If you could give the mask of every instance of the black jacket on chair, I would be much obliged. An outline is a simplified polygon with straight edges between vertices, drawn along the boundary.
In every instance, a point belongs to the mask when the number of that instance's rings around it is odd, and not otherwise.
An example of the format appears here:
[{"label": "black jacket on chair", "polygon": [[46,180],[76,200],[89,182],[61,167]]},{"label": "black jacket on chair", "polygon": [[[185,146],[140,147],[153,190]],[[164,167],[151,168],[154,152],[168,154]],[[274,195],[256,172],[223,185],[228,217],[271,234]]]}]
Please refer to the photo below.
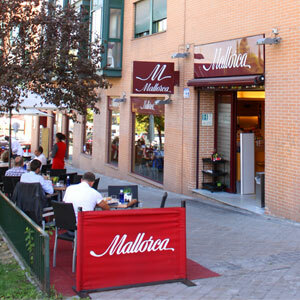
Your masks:
[{"label": "black jacket on chair", "polygon": [[18,182],[13,192],[12,201],[24,212],[34,221],[39,225],[41,225],[42,219],[42,214],[43,208],[47,206],[47,201],[45,193],[40,183],[28,183]]}]

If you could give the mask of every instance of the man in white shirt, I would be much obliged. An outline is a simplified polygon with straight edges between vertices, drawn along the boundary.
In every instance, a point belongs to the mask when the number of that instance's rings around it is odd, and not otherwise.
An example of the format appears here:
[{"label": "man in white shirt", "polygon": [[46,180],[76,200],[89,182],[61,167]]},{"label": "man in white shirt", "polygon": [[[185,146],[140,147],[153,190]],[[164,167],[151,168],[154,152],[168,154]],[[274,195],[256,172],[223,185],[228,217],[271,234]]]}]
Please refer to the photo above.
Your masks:
[{"label": "man in white shirt", "polygon": [[42,165],[46,165],[47,164],[47,160],[44,154],[43,153],[43,147],[41,146],[39,146],[37,150],[36,149],[34,153],[35,155],[34,159],[37,159],[41,161]]},{"label": "man in white shirt", "polygon": [[100,207],[104,210],[109,210],[110,208],[99,192],[92,188],[93,184],[95,180],[95,175],[91,172],[86,172],[81,179],[81,183],[69,186],[66,190],[63,200],[63,202],[70,203],[74,204],[73,205],[74,210],[77,220],[78,208],[82,206],[82,211],[93,211],[96,206]]},{"label": "man in white shirt", "polygon": [[[19,142],[15,139],[11,137],[11,149],[13,158],[15,158],[17,156],[23,156],[23,150]],[[5,136],[5,140],[9,142],[9,136]]]},{"label": "man in white shirt", "polygon": [[53,188],[52,181],[51,180],[47,180],[41,175],[40,174],[41,164],[40,160],[36,159],[35,159],[31,161],[30,166],[30,172],[26,173],[24,173],[21,177],[20,181],[26,183],[40,183],[45,193],[49,194],[53,194],[54,190]]}]

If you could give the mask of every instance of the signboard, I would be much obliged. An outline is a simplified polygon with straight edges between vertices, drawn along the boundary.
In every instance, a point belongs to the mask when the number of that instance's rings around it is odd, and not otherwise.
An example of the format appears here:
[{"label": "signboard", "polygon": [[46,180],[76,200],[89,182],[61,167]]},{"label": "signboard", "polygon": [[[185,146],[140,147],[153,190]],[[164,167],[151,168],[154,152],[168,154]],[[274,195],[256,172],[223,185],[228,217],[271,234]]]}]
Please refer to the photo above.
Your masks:
[{"label": "signboard", "polygon": [[255,75],[264,73],[264,45],[257,45],[256,42],[258,39],[263,38],[263,35],[256,35],[258,36],[245,37],[243,38],[208,44],[195,46],[194,49],[194,78],[201,78],[225,76]]},{"label": "signboard", "polygon": [[[119,111],[120,107],[120,103],[118,102],[114,102],[111,100],[115,97],[108,97],[108,109],[110,110]],[[117,98],[116,96],[115,98]]]},{"label": "signboard", "polygon": [[174,63],[162,62],[153,62],[137,61],[133,61],[133,93],[138,94],[174,94]]},{"label": "signboard", "polygon": [[79,212],[78,215],[76,284],[77,292],[106,288],[170,280],[186,279],[186,230],[185,209],[180,207],[175,208],[137,209],[132,210]]},{"label": "signboard", "polygon": [[212,126],[213,124],[213,122],[212,113],[202,113],[202,126]]},{"label": "signboard", "polygon": [[188,88],[184,88],[184,94],[183,92],[184,98],[185,99],[191,98],[190,97],[190,89]]},{"label": "signboard", "polygon": [[158,99],[144,98],[131,98],[132,108],[132,112],[140,114],[158,115],[156,116],[164,115],[164,105],[156,105],[155,102]]}]

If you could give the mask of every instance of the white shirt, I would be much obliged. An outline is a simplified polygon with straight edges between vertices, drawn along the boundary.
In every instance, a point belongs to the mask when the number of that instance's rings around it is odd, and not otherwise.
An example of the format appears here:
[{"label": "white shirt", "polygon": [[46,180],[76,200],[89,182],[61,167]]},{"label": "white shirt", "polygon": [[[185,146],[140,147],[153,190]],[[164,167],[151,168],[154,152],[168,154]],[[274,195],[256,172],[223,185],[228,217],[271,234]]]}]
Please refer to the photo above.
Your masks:
[{"label": "white shirt", "polygon": [[20,144],[16,139],[12,138],[11,139],[11,148],[12,152],[14,155],[23,156],[23,150]]},{"label": "white shirt", "polygon": [[70,203],[72,202],[76,217],[77,220],[78,208],[82,206],[82,211],[93,211],[96,205],[100,203],[101,202],[103,198],[101,194],[97,191],[91,187],[89,186],[87,182],[83,181],[81,183],[69,186],[66,190],[63,200],[63,202]]},{"label": "white shirt", "polygon": [[47,160],[44,154],[42,152],[39,156],[35,156],[34,159],[37,159],[41,161],[42,165],[46,165],[47,164]]},{"label": "white shirt", "polygon": [[31,171],[27,173],[24,173],[21,177],[20,181],[26,183],[40,183],[44,191],[49,194],[53,194],[54,190],[53,188],[52,181],[50,180],[46,180],[40,175],[32,171]]}]

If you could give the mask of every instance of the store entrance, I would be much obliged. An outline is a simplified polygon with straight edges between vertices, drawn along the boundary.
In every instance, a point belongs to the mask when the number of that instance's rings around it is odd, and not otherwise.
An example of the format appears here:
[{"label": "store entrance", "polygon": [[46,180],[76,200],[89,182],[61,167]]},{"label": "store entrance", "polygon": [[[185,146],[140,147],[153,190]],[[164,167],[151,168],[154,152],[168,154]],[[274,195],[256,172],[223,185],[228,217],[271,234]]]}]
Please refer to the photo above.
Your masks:
[{"label": "store entrance", "polygon": [[265,95],[264,91],[233,91],[229,92],[216,92],[216,120],[215,149],[225,161],[226,174],[225,179],[226,191],[230,193],[236,193],[245,195],[250,194],[255,194],[256,190],[256,185],[255,176],[259,173],[264,172],[264,126],[265,122],[264,115],[265,108],[264,103]]},{"label": "store entrance", "polygon": [[265,91],[237,91],[236,120],[236,132],[235,136],[236,140],[236,192],[242,194],[252,194],[256,193],[258,181],[253,180],[255,176],[260,176],[264,173],[265,151],[264,153],[265,127]]}]

